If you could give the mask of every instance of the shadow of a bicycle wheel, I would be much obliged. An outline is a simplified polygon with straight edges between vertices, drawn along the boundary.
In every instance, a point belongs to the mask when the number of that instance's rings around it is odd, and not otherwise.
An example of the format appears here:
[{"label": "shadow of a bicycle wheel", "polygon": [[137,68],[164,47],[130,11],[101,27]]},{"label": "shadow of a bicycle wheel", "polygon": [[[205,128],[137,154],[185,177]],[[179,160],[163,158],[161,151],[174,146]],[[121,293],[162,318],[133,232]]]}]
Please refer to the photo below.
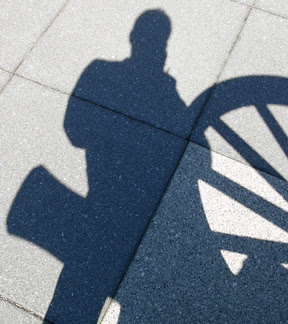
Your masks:
[{"label": "shadow of a bicycle wheel", "polygon": [[[191,137],[192,141],[211,150],[211,161],[197,175],[193,182],[198,184],[200,201],[203,207],[203,215],[209,226],[201,221],[198,225],[201,229],[209,227],[208,240],[212,255],[220,251],[231,271],[238,278],[235,282],[243,290],[229,290],[225,308],[226,312],[230,304],[230,310],[227,314],[230,319],[242,322],[244,313],[250,321],[278,322],[287,319],[287,312],[284,307],[287,302],[287,273],[288,251],[288,226],[287,219],[288,205],[287,201],[288,195],[287,185],[288,173],[288,123],[288,79],[270,76],[250,76],[223,81],[200,95],[193,104],[210,94],[205,108]],[[227,156],[244,164],[236,170],[244,174],[233,175],[217,159],[213,151]],[[225,284],[223,283],[219,297],[224,296]],[[246,168],[245,164],[254,168]],[[236,318],[242,312],[242,317]]]},{"label": "shadow of a bicycle wheel", "polygon": [[[210,93],[210,97],[196,128],[191,137],[193,142],[255,168],[255,172],[261,172],[261,177],[287,202],[287,192],[279,181],[272,181],[273,177],[288,181],[288,129],[286,121],[288,116],[288,79],[270,76],[252,76],[233,79],[221,83],[206,91],[196,99],[192,106]],[[286,230],[288,229],[287,221],[283,215],[285,211],[263,198],[259,204],[253,203],[253,197],[258,200],[259,194],[247,189],[246,196],[249,196],[250,201],[238,198],[236,193],[239,191],[236,183],[224,177],[222,181],[218,181],[212,185],[240,203]],[[276,212],[270,213],[270,207]],[[211,168],[213,163],[211,159]]]},{"label": "shadow of a bicycle wheel", "polygon": [[[206,106],[191,136],[191,141],[162,201],[146,235],[145,241],[138,251],[136,259],[132,264],[123,284],[115,297],[121,308],[118,324],[132,322],[136,319],[142,323],[286,323],[288,315],[288,281],[288,227],[287,220],[288,202],[287,171],[285,167],[287,152],[287,124],[283,118],[287,116],[288,102],[288,79],[269,76],[252,76],[225,81],[202,93],[194,102],[190,108],[198,107],[200,102],[206,101]],[[266,153],[267,148],[272,150],[272,156]]]},{"label": "shadow of a bicycle wheel", "polygon": [[[288,148],[287,124],[286,131],[283,127],[284,123],[281,123],[273,106],[276,105],[285,113],[279,118],[287,117],[288,95],[288,79],[274,76],[249,76],[232,79],[222,82],[204,92],[192,103],[191,107],[197,107],[197,102],[202,102],[205,97],[209,96],[209,98],[196,128],[191,137],[192,141],[200,145],[211,149],[220,153],[238,160],[240,154],[246,163],[258,169],[281,179],[288,179],[287,169],[280,173],[278,169],[282,165],[271,165],[269,160],[250,145],[259,138],[253,137],[253,132],[262,136],[268,130],[285,155],[287,160]],[[232,154],[222,142],[216,143],[215,148],[213,141],[207,140],[207,129],[213,127],[223,138],[238,154],[238,156]],[[243,123],[239,125],[231,125],[223,117],[245,107],[250,107],[254,106],[254,111],[250,109],[244,116],[238,115],[231,116],[228,120],[231,119],[239,123],[239,117],[243,117]],[[247,132],[251,139],[250,144],[246,140],[244,132]],[[241,130],[245,123],[252,127]],[[260,121],[265,126],[261,129],[261,125],[256,124]],[[269,141],[264,148],[268,148],[272,141]],[[255,130],[255,125],[260,128]],[[287,161],[280,161],[283,163]]]}]

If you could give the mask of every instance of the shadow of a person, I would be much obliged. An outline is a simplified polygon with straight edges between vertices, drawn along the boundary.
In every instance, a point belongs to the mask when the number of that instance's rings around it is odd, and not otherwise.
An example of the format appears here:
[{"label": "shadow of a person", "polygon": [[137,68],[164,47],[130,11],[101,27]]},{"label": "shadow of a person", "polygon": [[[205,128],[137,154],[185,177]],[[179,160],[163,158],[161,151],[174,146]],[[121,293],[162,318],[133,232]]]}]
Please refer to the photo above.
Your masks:
[{"label": "shadow of a person", "polygon": [[[192,116],[191,112],[180,98],[176,90],[176,84],[175,79],[163,71],[166,59],[166,48],[171,29],[170,21],[164,12],[157,10],[151,10],[145,12],[138,18],[130,35],[131,51],[131,57],[128,58],[121,62],[109,62],[101,60],[96,60],[89,65],[80,78],[73,92],[74,96],[81,98],[139,120],[147,123],[173,134],[186,138],[190,133],[192,125],[191,121],[195,114]],[[72,141],[82,137],[69,131],[71,126],[69,116],[70,110],[68,106],[65,128],[68,133]],[[87,118],[87,112],[83,118]]]},{"label": "shadow of a person", "polygon": [[[166,55],[166,45],[171,29],[169,18],[161,10],[151,10],[142,14],[137,20],[130,36],[132,47],[131,57],[121,62],[94,61],[83,72],[69,100],[64,125],[65,131],[73,145],[86,150],[89,191],[86,198],[79,197],[59,182],[43,166],[33,170],[22,185],[14,201],[8,216],[7,227],[10,233],[37,244],[61,260],[64,264],[54,295],[46,315],[46,319],[58,323],[95,323],[108,296],[113,296],[139,243],[186,146],[184,139],[189,136],[195,116],[211,91],[207,90],[193,104],[191,109],[187,109],[177,93],[174,79],[163,71]],[[216,314],[214,309],[207,311],[211,305],[215,305],[215,298],[220,296],[228,304],[220,307],[224,320],[237,319],[245,313],[250,302],[261,310],[261,306],[270,304],[271,298],[264,299],[259,289],[246,288],[245,284],[256,277],[249,274],[253,267],[245,271],[241,284],[245,291],[232,292],[225,282],[232,282],[232,276],[224,263],[213,262],[223,243],[228,242],[225,247],[229,250],[237,252],[246,241],[242,239],[239,244],[236,236],[228,239],[211,232],[206,221],[197,184],[200,177],[209,182],[206,172],[211,166],[211,161],[208,157],[206,169],[202,165],[195,179],[190,179],[187,191],[192,190],[193,204],[199,212],[192,217],[193,231],[186,244],[189,251],[201,247],[206,251],[187,260],[185,255],[185,277],[191,275],[197,286],[190,295],[190,303],[177,307],[185,307],[196,316],[203,314],[210,320]],[[234,108],[233,101],[239,90],[249,88],[243,95],[248,98],[254,93],[251,89],[264,82],[269,89],[274,83],[278,86],[282,80],[274,79],[242,79],[236,81],[236,89],[227,91],[228,110]],[[223,110],[223,101],[219,99],[219,106],[209,109],[210,114],[209,124],[200,129],[200,144],[205,145],[204,133],[208,125],[216,123]],[[252,255],[258,243],[250,240],[245,246]],[[235,148],[246,158],[250,158],[243,147],[234,140]],[[225,192],[222,178],[211,185]],[[175,317],[174,305],[168,305],[171,312],[169,319],[171,323]],[[171,262],[168,273],[179,267],[177,262]],[[265,277],[267,271],[263,269],[261,278],[270,281]],[[201,302],[204,306],[201,313],[198,306]],[[207,267],[207,260],[211,260],[212,267]],[[176,294],[171,284],[171,294]],[[183,296],[179,295],[178,302],[182,301]],[[268,247],[272,249],[274,245],[267,243]],[[235,200],[241,195],[234,194]],[[268,254],[266,249],[262,259]],[[281,253],[279,259],[284,262]],[[269,261],[266,268],[272,266]]]},{"label": "shadow of a person", "polygon": [[[53,322],[92,323],[98,318],[106,298],[113,295],[129,263],[185,148],[186,141],[171,134],[187,136],[190,132],[192,115],[178,96],[175,87],[175,80],[163,71],[166,55],[166,45],[171,29],[169,19],[161,10],[150,10],[141,15],[136,22],[130,37],[132,45],[132,56],[122,62],[107,62],[97,60],[90,64],[81,76],[70,98],[65,118],[64,128],[72,144],[86,150],[89,191],[87,197],[83,199],[72,192],[59,182],[43,166],[33,170],[24,182],[15,199],[7,220],[7,226],[9,233],[19,236],[40,246],[61,260],[64,264],[54,295],[45,318]],[[133,119],[142,120],[141,124]]]}]

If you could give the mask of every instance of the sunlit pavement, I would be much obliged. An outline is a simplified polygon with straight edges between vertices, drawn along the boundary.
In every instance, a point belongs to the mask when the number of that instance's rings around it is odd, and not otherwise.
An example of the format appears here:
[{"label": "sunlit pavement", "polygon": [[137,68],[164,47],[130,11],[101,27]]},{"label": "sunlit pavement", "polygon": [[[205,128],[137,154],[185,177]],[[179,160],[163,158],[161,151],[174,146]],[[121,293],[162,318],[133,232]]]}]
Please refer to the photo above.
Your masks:
[{"label": "sunlit pavement", "polygon": [[3,0],[0,5],[0,138],[1,198],[0,247],[0,323],[183,323],[286,323],[288,316],[288,145],[288,2],[284,0],[258,0],[148,1],[43,0],[15,1]]}]

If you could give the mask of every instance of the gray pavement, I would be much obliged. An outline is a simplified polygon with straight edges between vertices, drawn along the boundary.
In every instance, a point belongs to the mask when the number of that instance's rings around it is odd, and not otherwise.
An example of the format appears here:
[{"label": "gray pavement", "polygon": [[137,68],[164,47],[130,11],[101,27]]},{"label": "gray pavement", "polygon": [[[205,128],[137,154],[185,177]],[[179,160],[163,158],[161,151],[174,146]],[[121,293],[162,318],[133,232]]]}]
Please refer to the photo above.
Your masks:
[{"label": "gray pavement", "polygon": [[0,40],[0,166],[1,170],[0,209],[0,323],[240,323],[286,323],[288,316],[287,301],[288,251],[288,140],[288,6],[285,0],[253,0],[157,1],[94,1],[90,0],[46,1],[5,1],[0,4],[1,29]]}]

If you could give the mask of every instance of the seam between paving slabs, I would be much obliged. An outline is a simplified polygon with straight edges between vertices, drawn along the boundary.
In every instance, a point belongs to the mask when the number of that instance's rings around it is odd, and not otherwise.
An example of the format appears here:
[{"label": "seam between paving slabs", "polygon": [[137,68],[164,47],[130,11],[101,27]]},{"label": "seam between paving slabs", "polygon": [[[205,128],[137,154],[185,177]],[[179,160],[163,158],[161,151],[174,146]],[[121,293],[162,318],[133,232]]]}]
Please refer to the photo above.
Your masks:
[{"label": "seam between paving slabs", "polygon": [[41,320],[45,323],[50,324],[54,324],[54,323],[50,321],[45,319],[41,316],[33,311],[27,308],[22,305],[7,297],[5,297],[0,294],[0,300],[4,301],[2,302],[7,302],[11,305],[27,313],[32,316]]},{"label": "seam between paving slabs", "polygon": [[[283,17],[269,12],[269,11],[262,10],[261,8],[256,8],[254,5],[256,1],[257,0],[255,0],[253,5],[248,6],[250,7],[250,8],[245,18],[238,34],[234,42],[231,47],[229,52],[223,64],[217,77],[217,81],[211,86],[211,90],[208,94],[206,99],[200,111],[192,128],[192,130],[190,136],[190,142],[207,149],[207,147],[203,146],[202,145],[191,140],[192,134],[198,125],[200,118],[204,112],[209,101],[215,89],[212,89],[218,84],[219,78],[220,78],[231,55],[239,39],[248,19],[250,15],[253,10],[256,10],[268,13],[275,16],[288,20],[288,18]],[[250,165],[247,166],[249,166],[267,175],[272,176],[277,179],[286,182],[282,177],[278,177],[269,173],[261,168],[259,167],[254,167]],[[221,155],[230,159],[238,162],[244,165],[248,164],[246,164],[242,162],[227,156],[210,148],[209,149],[210,151]],[[229,0],[233,2],[235,1],[231,0]]]},{"label": "seam between paving slabs", "polygon": [[288,17],[286,16],[284,16],[278,13],[272,12],[267,9],[262,9],[264,8],[258,7],[258,5],[256,3],[257,0],[254,0],[254,3],[250,5],[245,3],[240,2],[236,0],[230,0],[231,2],[248,7],[252,7],[257,10],[260,11],[262,11],[269,14],[282,18],[288,20]]},{"label": "seam between paving slabs", "polygon": [[235,38],[229,50],[227,55],[224,60],[217,75],[216,80],[210,88],[211,89],[208,94],[206,99],[195,121],[189,136],[190,141],[192,142],[190,138],[191,138],[193,132],[196,128],[198,125],[200,118],[205,110],[209,101],[214,90],[213,88],[216,86],[223,71],[230,57],[230,56],[234,49],[246,24],[248,18],[253,8],[253,5],[251,5],[246,15],[243,20],[238,33]]},{"label": "seam between paving slabs", "polygon": [[70,0],[66,0],[66,1],[59,10],[54,17],[50,22],[42,33],[41,33],[32,46],[27,52],[24,56],[23,58],[18,65],[14,70],[14,74],[15,73],[32,51],[39,42],[40,40],[47,31],[51,26],[57,18],[67,5],[68,4]]},{"label": "seam between paving slabs", "polygon": [[17,75],[16,72],[26,59],[38,43],[43,36],[51,26],[57,18],[67,5],[68,4],[70,0],[66,0],[66,1],[56,14],[51,20],[50,22],[44,30],[38,37],[34,43],[33,44],[31,48],[29,48],[23,58],[13,71],[8,71],[2,68],[0,69],[2,70],[11,74],[12,74],[8,80],[4,85],[0,91],[0,96],[6,87],[10,82],[14,75]]},{"label": "seam between paving slabs", "polygon": [[140,238],[133,254],[131,257],[129,262],[124,273],[117,286],[112,297],[112,298],[107,306],[103,315],[101,319],[100,318],[100,323],[102,323],[103,319],[104,319],[107,312],[112,301],[117,293],[117,292],[129,269],[130,265],[138,251],[139,247],[141,244],[144,238],[157,211],[162,200],[168,189],[172,179],[173,178],[178,167],[186,151],[188,144],[189,146],[189,141],[185,140],[186,142],[185,146],[183,149],[183,151],[178,160],[176,166],[169,179],[167,182],[166,188],[163,191],[160,198],[159,199],[156,206],[153,211],[150,219],[144,231],[144,232]]},{"label": "seam between paving slabs", "polygon": [[253,7],[255,10],[262,11],[262,12],[270,14],[270,15],[278,17],[283,19],[288,20],[288,19],[287,15],[286,17],[281,15],[282,14],[273,13],[275,12],[270,12],[269,10],[260,8],[261,7],[257,7],[255,4]]},{"label": "seam between paving slabs", "polygon": [[[2,93],[6,87],[13,77],[15,75],[13,73],[6,71],[4,72],[8,72],[10,75],[7,81],[5,82],[3,87],[2,88],[1,90],[0,88],[0,97]],[[5,71],[3,69],[0,70]]]},{"label": "seam between paving slabs", "polygon": [[157,129],[157,130],[172,136],[182,140],[188,140],[188,138],[185,138],[179,135],[173,133],[160,127],[154,125],[146,121],[145,121],[135,118],[120,111],[115,110],[103,105],[94,102],[84,98],[63,91],[53,87],[49,86],[46,85],[42,83],[15,73],[13,75],[23,79],[34,83],[44,87],[48,89],[68,96],[87,103],[92,105],[99,109],[102,109],[130,120],[151,128]]}]

